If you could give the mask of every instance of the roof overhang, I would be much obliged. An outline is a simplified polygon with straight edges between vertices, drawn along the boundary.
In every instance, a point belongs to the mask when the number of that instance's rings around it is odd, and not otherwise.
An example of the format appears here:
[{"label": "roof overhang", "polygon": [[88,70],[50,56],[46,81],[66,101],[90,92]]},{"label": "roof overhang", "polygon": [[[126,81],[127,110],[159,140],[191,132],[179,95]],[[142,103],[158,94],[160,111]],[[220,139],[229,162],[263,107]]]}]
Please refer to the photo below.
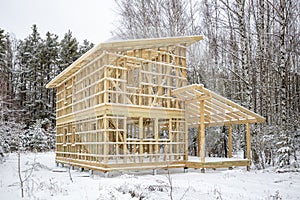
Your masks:
[{"label": "roof overhang", "polygon": [[65,80],[71,76],[78,71],[81,67],[85,65],[99,56],[103,55],[107,51],[121,51],[138,49],[143,48],[151,48],[167,46],[176,45],[180,45],[189,46],[194,43],[203,39],[203,35],[198,35],[194,36],[170,37],[161,38],[141,39],[132,40],[114,41],[109,42],[101,43],[97,45],[84,54],[63,71],[46,85],[46,88],[53,88],[58,86]]},{"label": "roof overhang", "polygon": [[205,126],[217,126],[237,124],[257,123],[261,123],[265,121],[265,118],[253,112],[246,108],[241,106],[234,102],[211,91],[207,89],[202,85],[195,84],[175,89],[172,92],[173,96],[182,100],[185,101],[187,122],[188,122],[189,127],[198,127],[200,123],[200,101],[204,100],[204,122]]}]

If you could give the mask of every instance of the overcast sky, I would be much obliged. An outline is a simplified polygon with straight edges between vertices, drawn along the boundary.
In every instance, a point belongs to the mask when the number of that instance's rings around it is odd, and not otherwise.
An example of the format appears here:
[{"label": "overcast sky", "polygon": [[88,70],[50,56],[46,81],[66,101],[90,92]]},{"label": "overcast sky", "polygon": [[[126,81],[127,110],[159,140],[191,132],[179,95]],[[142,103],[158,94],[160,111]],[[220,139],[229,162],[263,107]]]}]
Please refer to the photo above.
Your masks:
[{"label": "overcast sky", "polygon": [[113,29],[113,25],[116,21],[115,6],[114,0],[36,0],[0,0],[0,28],[4,29],[7,32],[14,33],[17,39],[23,39],[31,33],[31,28],[33,24],[37,24],[38,30],[44,39],[47,31],[57,34],[61,40],[63,36],[70,28],[73,34],[80,43],[85,39],[97,44],[106,40],[112,37],[110,33]]}]

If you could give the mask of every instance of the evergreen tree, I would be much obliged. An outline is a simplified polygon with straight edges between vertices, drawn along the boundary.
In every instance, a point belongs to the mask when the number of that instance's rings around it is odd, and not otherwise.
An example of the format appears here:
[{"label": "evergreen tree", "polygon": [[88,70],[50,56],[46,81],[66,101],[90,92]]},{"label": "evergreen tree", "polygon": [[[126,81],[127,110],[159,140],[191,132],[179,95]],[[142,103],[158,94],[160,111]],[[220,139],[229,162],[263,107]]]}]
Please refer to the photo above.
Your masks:
[{"label": "evergreen tree", "polygon": [[18,142],[19,138],[23,135],[24,127],[25,127],[23,124],[14,122],[15,121],[8,121],[6,122],[0,122],[0,147],[2,147],[5,153],[6,152],[13,152],[17,151],[18,147]]},{"label": "evergreen tree", "polygon": [[43,70],[40,59],[41,51],[42,40],[37,30],[37,26],[33,24],[32,32],[24,41],[20,41],[18,48],[18,52],[17,56],[19,67],[18,71],[19,77],[19,84],[18,88],[19,92],[20,106],[23,110],[24,122],[28,125],[34,122],[34,120],[39,118],[42,114],[44,110],[41,110],[41,95],[39,92],[40,85],[39,84],[43,78],[42,76]]},{"label": "evergreen tree", "polygon": [[85,39],[86,40],[84,40],[82,45],[80,45],[79,50],[79,54],[80,56],[87,52],[89,50],[94,47],[94,44],[89,42],[89,41]]},{"label": "evergreen tree", "polygon": [[5,98],[6,93],[5,91],[7,79],[6,81],[6,71],[5,54],[6,51],[5,46],[5,39],[4,30],[0,29],[0,113],[0,120],[3,120],[4,116],[4,110]]},{"label": "evergreen tree", "polygon": [[[36,149],[39,151],[53,149],[55,142],[55,129],[53,128],[55,124],[56,90],[50,90],[45,88],[46,84],[52,80],[59,73],[73,62],[81,55],[93,47],[93,44],[86,40],[79,46],[77,40],[72,35],[71,31],[65,34],[64,38],[59,43],[57,35],[47,32],[45,40],[41,38],[36,25],[33,25],[31,34],[23,40],[19,40],[16,44],[16,48],[14,48],[14,40],[7,35],[4,30],[0,29],[0,146],[7,151],[15,151],[17,148],[17,138],[22,137],[22,145],[25,150],[31,150]],[[25,123],[26,127],[21,124]]]},{"label": "evergreen tree", "polygon": [[72,36],[72,32],[69,30],[64,36],[60,43],[60,54],[59,52],[60,58],[60,63],[58,73],[62,72],[63,70],[74,62],[80,56],[78,52],[78,43],[76,39]]},{"label": "evergreen tree", "polygon": [[8,34],[4,34],[4,30],[0,30],[0,83],[0,121],[3,120],[8,120],[12,117],[11,114],[10,110],[12,109],[13,104],[12,99],[13,101],[13,73],[13,61],[12,42],[10,37]]},{"label": "evergreen tree", "polygon": [[33,151],[34,150],[38,151],[38,152],[47,150],[48,149],[48,145],[46,132],[44,128],[42,126],[43,121],[42,120],[38,120],[28,129],[27,129],[21,137],[22,139],[22,147],[27,150]]},{"label": "evergreen tree", "polygon": [[41,108],[44,112],[42,116],[39,117],[42,119],[47,119],[51,120],[54,125],[55,115],[55,101],[56,95],[55,90],[50,90],[45,87],[47,83],[51,81],[55,76],[57,74],[59,62],[59,47],[58,36],[50,33],[51,32],[47,32],[45,41],[44,39],[43,41],[41,51],[41,58],[40,56],[41,64],[43,69],[42,74],[42,78],[40,82],[40,89],[39,93],[41,94],[42,106]]}]

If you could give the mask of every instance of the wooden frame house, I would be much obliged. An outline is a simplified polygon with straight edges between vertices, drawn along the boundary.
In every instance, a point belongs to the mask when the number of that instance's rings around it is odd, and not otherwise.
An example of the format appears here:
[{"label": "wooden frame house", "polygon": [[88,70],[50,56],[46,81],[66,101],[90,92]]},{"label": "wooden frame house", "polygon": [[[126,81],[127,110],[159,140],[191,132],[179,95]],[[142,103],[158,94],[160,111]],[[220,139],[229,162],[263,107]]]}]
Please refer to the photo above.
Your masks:
[{"label": "wooden frame house", "polygon": [[[203,36],[188,36],[153,39],[145,39],[107,42],[97,45],[82,56],[51,81],[47,84],[47,88],[56,88],[57,92],[56,129],[56,162],[93,170],[106,171],[136,169],[151,169],[175,167],[191,167],[195,168],[245,166],[250,166],[250,123],[264,122],[264,118],[209,90],[200,85],[187,85],[186,72],[186,50],[188,46],[201,40]],[[205,157],[205,126],[221,126],[225,125],[229,127],[229,157],[232,157],[232,128],[233,124],[247,124],[247,159],[215,162],[206,162]],[[188,154],[188,127],[198,127],[199,132],[198,139],[198,159],[190,160]]]}]

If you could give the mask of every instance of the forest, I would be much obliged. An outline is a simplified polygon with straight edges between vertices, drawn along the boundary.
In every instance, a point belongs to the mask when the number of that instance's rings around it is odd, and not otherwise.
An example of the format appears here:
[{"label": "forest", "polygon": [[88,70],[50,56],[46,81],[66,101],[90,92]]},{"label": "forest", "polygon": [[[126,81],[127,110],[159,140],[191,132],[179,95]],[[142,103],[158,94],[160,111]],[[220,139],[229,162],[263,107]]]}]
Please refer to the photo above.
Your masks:
[{"label": "forest", "polygon": [[[253,166],[260,169],[270,166],[291,169],[299,168],[300,136],[300,40],[299,1],[271,0],[140,0],[115,0],[118,20],[112,33],[112,40],[178,36],[189,35],[204,35],[206,39],[189,48],[187,68],[189,84],[202,83],[207,88],[216,92],[265,117],[267,122],[252,126],[252,156]],[[20,148],[27,151],[44,151],[55,148],[55,90],[46,89],[45,85],[53,78],[94,45],[86,39],[80,44],[69,30],[61,40],[56,34],[48,32],[44,37],[39,34],[37,25],[33,25],[31,34],[24,39],[19,40],[5,30],[0,29],[0,146],[7,152],[13,152]],[[225,131],[220,127],[209,131],[210,137],[221,136],[221,140],[211,144],[212,139],[207,141],[207,146],[213,146],[218,153],[224,152]],[[244,139],[243,128],[234,128],[234,146],[236,150],[243,149]],[[191,147],[197,131],[190,129]]]}]

